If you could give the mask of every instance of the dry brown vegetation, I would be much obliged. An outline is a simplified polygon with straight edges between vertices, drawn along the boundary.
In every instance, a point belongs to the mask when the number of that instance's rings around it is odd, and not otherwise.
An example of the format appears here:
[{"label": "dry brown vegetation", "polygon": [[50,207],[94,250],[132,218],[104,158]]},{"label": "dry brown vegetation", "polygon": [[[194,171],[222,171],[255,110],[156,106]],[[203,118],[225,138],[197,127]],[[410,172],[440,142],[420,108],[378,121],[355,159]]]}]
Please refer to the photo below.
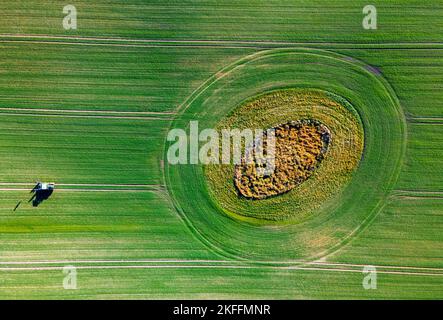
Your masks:
[{"label": "dry brown vegetation", "polygon": [[[275,166],[273,172],[269,175],[262,175],[257,168],[262,167],[262,162],[256,161],[262,153],[255,152],[257,143],[250,145],[245,155],[252,155],[243,157],[241,165],[235,166],[234,182],[239,194],[247,198],[258,199],[262,199],[282,194],[292,189],[309,178],[322,161],[328,148],[331,136],[329,129],[318,121],[310,119],[293,121],[274,127],[275,133],[275,151],[273,156],[275,160]],[[262,141],[263,149],[266,150],[266,133],[264,133]]]}]

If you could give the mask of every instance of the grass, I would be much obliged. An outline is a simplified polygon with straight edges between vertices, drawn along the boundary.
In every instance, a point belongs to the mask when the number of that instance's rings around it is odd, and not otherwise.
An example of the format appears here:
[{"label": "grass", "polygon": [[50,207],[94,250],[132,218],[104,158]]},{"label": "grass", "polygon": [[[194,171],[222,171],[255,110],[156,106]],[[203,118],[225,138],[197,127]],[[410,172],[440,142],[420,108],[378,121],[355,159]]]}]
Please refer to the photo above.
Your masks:
[{"label": "grass", "polygon": [[[76,110],[164,112],[174,112],[190,92],[197,87],[213,72],[248,52],[248,49],[225,49],[209,48],[200,53],[191,48],[157,48],[153,49],[134,47],[93,46],[45,44],[22,44],[0,43],[0,63],[4,68],[0,82],[0,108],[20,108]],[[32,96],[32,100],[26,98]]]},{"label": "grass", "polygon": [[[37,208],[33,208],[27,201],[30,197],[29,191],[2,191],[0,202],[0,220],[1,262],[16,261],[42,261],[51,260],[58,261],[87,260],[119,260],[123,257],[128,260],[135,259],[200,259],[217,258],[195,239],[183,225],[181,221],[173,211],[164,193],[151,191],[137,192],[105,192],[65,191],[59,188],[52,197],[44,202]],[[17,211],[12,212],[19,199],[23,201]]]},{"label": "grass", "polygon": [[47,180],[59,183],[115,183],[138,184],[159,184],[161,180],[161,152],[163,147],[162,140],[168,122],[148,119],[144,120],[100,119],[82,119],[2,115],[0,126],[1,139],[0,144],[1,149],[0,166],[8,169],[0,172],[0,179],[5,182],[33,182],[37,180]]},{"label": "grass", "polygon": [[344,54],[349,54],[355,58],[365,61],[370,65],[380,68],[384,77],[386,78],[394,89],[399,99],[401,104],[409,118],[420,117],[442,117],[443,100],[441,98],[441,87],[443,79],[442,71],[443,65],[443,50],[411,48],[404,50],[400,50],[393,48],[379,49],[375,48],[368,50],[338,50]]},{"label": "grass", "polygon": [[[435,124],[419,123],[412,123],[409,125],[408,140],[408,146],[405,163],[401,177],[397,185],[397,189],[425,191],[443,191],[443,160],[441,156],[443,149],[443,128],[441,121]],[[423,177],[418,180],[417,177]]]},{"label": "grass", "polygon": [[[61,271],[11,271],[2,274],[2,289],[0,298],[13,298],[56,299],[61,296],[73,299],[187,299],[191,297],[197,299],[296,299],[357,299],[413,299],[418,297],[432,299],[442,295],[442,277],[417,276],[407,277],[401,275],[383,274],[378,275],[378,290],[364,290],[361,285],[362,277],[361,272],[351,273],[325,272],[320,276],[316,271],[255,269],[237,270],[233,272],[229,269],[150,269],[146,270],[128,269],[94,270],[84,269],[78,271],[78,290],[64,290],[60,285],[64,276]],[[175,280],[171,284],[171,276]]]},{"label": "grass", "polygon": [[398,265],[439,268],[443,267],[442,258],[442,236],[440,231],[443,225],[441,214],[441,207],[443,203],[443,198],[430,195],[426,197],[420,194],[416,196],[400,195],[393,197],[387,207],[381,212],[370,226],[356,239],[348,246],[331,258],[332,261],[340,262],[389,265],[395,261]]},{"label": "grass", "polygon": [[[412,0],[388,3],[374,2],[379,12],[379,30],[368,31],[361,28],[363,2],[335,1],[232,1],[179,2],[167,4],[151,1],[76,1],[80,19],[78,31],[64,31],[61,26],[63,2],[30,0],[5,3],[0,24],[0,33],[177,40],[214,40],[229,41],[213,44],[172,42],[167,48],[164,43],[92,40],[18,39],[0,37],[0,108],[50,109],[54,111],[0,110],[0,183],[31,183],[38,179],[51,179],[58,183],[156,184],[156,188],[138,192],[115,192],[128,187],[102,186],[114,192],[70,191],[60,190],[36,209],[25,204],[13,213],[16,202],[29,196],[28,191],[0,191],[0,262],[9,262],[0,266],[0,298],[78,298],[354,298],[443,298],[442,277],[437,275],[379,274],[377,290],[363,290],[361,268],[355,267],[356,272],[343,271],[270,269],[255,265],[250,269],[197,268],[79,269],[78,290],[62,290],[62,263],[55,265],[56,269],[35,270],[10,268],[42,266],[35,261],[74,259],[79,267],[81,259],[222,259],[217,253],[234,256],[288,258],[308,255],[340,239],[363,221],[363,229],[346,240],[337,252],[325,258],[326,262],[441,268],[442,253],[441,150],[443,55],[440,43],[443,33],[441,4]],[[212,203],[208,206],[205,182],[201,179],[183,186],[181,180],[201,175],[201,168],[193,168],[183,175],[173,175],[168,181],[180,205],[192,200],[195,216],[181,215],[164,189],[161,164],[164,136],[172,118],[180,118],[173,124],[182,127],[197,114],[209,126],[247,99],[276,88],[310,87],[314,84],[347,98],[361,111],[368,95],[373,109],[380,113],[377,119],[362,118],[371,135],[364,137],[371,147],[367,152],[380,158],[362,173],[362,182],[344,198],[360,203],[342,209],[353,215],[339,221],[341,209],[323,221],[324,231],[311,236],[307,233],[298,234],[298,238],[283,236],[275,243],[276,230],[247,224],[211,214],[220,210]],[[285,43],[264,44],[259,41],[319,42],[315,44],[286,45],[318,47],[345,54],[348,63],[364,62],[363,69],[347,64],[334,54],[332,60],[314,56],[304,59],[289,58],[283,54],[256,61],[246,56],[271,47],[286,47]],[[144,120],[54,117],[49,115],[68,115],[57,110],[134,111],[161,112]],[[372,81],[381,77],[376,70],[388,81],[406,117],[407,139],[401,140],[400,128],[389,125],[384,120],[399,119],[399,114],[388,113],[386,100],[377,98],[386,92]],[[370,213],[368,195],[385,196],[393,188],[388,198]],[[400,153],[399,142],[407,144],[402,164],[391,161]],[[379,176],[380,170],[388,172],[399,171],[398,180]],[[200,90],[207,79],[213,84],[205,91]],[[71,189],[95,189],[93,185]],[[28,113],[23,117],[6,113]],[[180,108],[186,100],[189,108]],[[32,264],[9,264],[13,261]],[[230,43],[244,40],[252,43]]]},{"label": "grass", "polygon": [[114,37],[168,39],[187,39],[273,41],[346,42],[375,42],[379,41],[410,42],[441,41],[442,31],[441,24],[443,13],[441,4],[436,2],[424,3],[418,0],[396,1],[388,4],[379,0],[370,2],[378,8],[379,16],[380,32],[372,32],[361,28],[363,16],[362,10],[368,3],[361,0],[350,2],[346,0],[339,0],[332,2],[325,0],[304,1],[280,0],[267,1],[229,0],[222,3],[216,0],[194,1],[174,1],[167,4],[159,0],[148,1],[140,0],[132,0],[128,3],[116,0],[76,1],[75,5],[79,15],[79,25],[78,30],[65,31],[62,27],[63,14],[61,9],[67,4],[62,1],[38,0],[30,0],[25,2],[10,3],[5,7],[0,28],[0,33],[20,33],[93,36],[100,37]]}]

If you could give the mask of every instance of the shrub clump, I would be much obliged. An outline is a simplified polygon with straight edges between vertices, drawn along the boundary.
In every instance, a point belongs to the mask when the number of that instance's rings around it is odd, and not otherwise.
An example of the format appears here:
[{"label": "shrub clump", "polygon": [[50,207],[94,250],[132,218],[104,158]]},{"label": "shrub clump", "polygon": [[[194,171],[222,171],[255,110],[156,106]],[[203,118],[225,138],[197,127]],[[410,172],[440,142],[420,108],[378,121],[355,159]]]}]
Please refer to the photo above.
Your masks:
[{"label": "shrub clump", "polygon": [[255,199],[263,199],[279,195],[287,192],[308,179],[323,160],[331,140],[331,134],[329,129],[319,121],[311,119],[305,119],[303,120],[293,121],[273,127],[275,131],[274,169],[270,175],[262,175],[258,168],[264,166],[261,161],[251,161],[251,158],[255,160],[260,159],[258,154],[255,154],[257,142],[265,151],[267,142],[265,131],[262,137],[263,141],[256,140],[253,145],[247,146],[245,154],[240,165],[235,165],[234,179],[234,183],[239,195],[246,198]]}]

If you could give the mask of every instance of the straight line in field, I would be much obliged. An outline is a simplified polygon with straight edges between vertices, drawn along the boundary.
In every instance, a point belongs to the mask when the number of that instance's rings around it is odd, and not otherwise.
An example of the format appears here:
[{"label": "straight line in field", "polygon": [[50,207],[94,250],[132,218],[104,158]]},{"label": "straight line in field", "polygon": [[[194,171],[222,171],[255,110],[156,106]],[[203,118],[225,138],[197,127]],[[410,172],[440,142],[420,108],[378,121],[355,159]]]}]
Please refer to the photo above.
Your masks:
[{"label": "straight line in field", "polygon": [[75,114],[76,113],[83,114],[112,115],[173,115],[176,113],[172,111],[168,112],[141,111],[127,111],[105,110],[86,110],[64,109],[30,108],[0,107],[0,111],[17,111],[24,112],[24,111],[33,113],[38,112],[47,113],[45,112],[52,113],[71,113]]},{"label": "straight line in field", "polygon": [[421,44],[417,43],[413,44],[401,43],[387,44],[385,45],[377,43],[378,44],[350,43],[314,43],[310,42],[300,43],[287,43],[280,45],[263,45],[257,44],[243,45],[226,43],[222,42],[215,44],[200,45],[189,43],[172,43],[168,45],[162,44],[122,44],[110,43],[88,42],[77,42],[55,41],[20,40],[19,41],[9,40],[0,40],[0,43],[22,43],[45,44],[66,45],[89,46],[127,47],[142,48],[203,48],[245,49],[258,49],[256,50],[291,48],[301,47],[322,48],[349,49],[358,50],[372,49],[389,50],[409,50],[413,49],[436,50],[443,50],[443,43],[433,47],[431,44]]},{"label": "straight line in field", "polygon": [[396,196],[401,199],[408,199],[417,200],[430,199],[439,200],[443,200],[443,196],[415,196],[401,195]]},{"label": "straight line in field", "polygon": [[443,125],[443,118],[441,117],[420,117],[415,116],[407,118],[409,121],[416,124],[431,125]]},{"label": "straight line in field", "polygon": [[97,46],[120,47],[148,48],[172,48],[176,47],[185,48],[214,48],[237,49],[264,49],[279,48],[272,46],[255,46],[251,45],[247,46],[233,45],[230,46],[221,44],[217,45],[206,45],[184,44],[172,44],[168,45],[154,44],[126,44],[110,43],[88,42],[77,42],[55,41],[49,41],[27,40],[1,40],[0,38],[0,43],[22,43],[45,44],[66,45],[89,46]]},{"label": "straight line in field", "polygon": [[[333,263],[323,262],[300,262],[296,264],[293,262],[283,262],[249,261],[217,260],[198,259],[194,260],[178,259],[158,260],[141,259],[143,260],[66,260],[26,261],[22,262],[18,261],[1,261],[0,265],[5,266],[11,265],[18,266],[26,266],[33,265],[33,267],[1,267],[0,269],[12,270],[14,268],[24,268],[28,269],[41,268],[49,268],[58,269],[67,265],[86,264],[85,266],[77,266],[80,268],[105,267],[103,268],[120,267],[127,267],[131,268],[142,267],[180,267],[202,267],[251,268],[277,268],[281,269],[334,270],[347,270],[357,272],[362,272],[362,268],[367,265],[361,264]],[[409,273],[422,274],[443,275],[443,268],[421,267],[398,266],[382,265],[375,265],[375,267],[382,272]],[[59,265],[50,267],[46,265]],[[414,271],[424,271],[422,272],[412,272]],[[41,266],[35,267],[37,265]]]},{"label": "straight line in field", "polygon": [[394,190],[392,194],[392,196],[402,197],[407,198],[413,198],[422,199],[426,198],[435,199],[443,199],[443,192],[439,191],[428,191],[408,190]]},{"label": "straight line in field", "polygon": [[110,115],[106,116],[102,115],[88,115],[90,114],[82,115],[79,114],[77,115],[67,114],[69,115],[60,114],[28,113],[3,112],[2,112],[0,112],[0,116],[2,115],[13,116],[17,116],[40,117],[47,117],[70,118],[79,118],[102,119],[109,119],[142,120],[164,120],[169,121],[173,118],[165,117],[161,117],[147,116],[143,117],[137,116],[124,116]]},{"label": "straight line in field", "polygon": [[[69,189],[65,188],[67,189],[57,189],[57,192],[151,192],[155,190],[153,189],[83,189],[77,188]],[[0,191],[29,191],[29,189],[25,188],[0,188]]]},{"label": "straight line in field", "polygon": [[[131,192],[129,193],[138,192],[150,192],[157,191],[160,189],[97,189],[75,188],[59,188],[58,187],[57,192]],[[29,191],[29,189],[27,188],[0,188],[0,193],[1,191],[5,192],[10,191],[10,192],[15,191]]]},{"label": "straight line in field", "polygon": [[75,36],[62,36],[43,34],[0,34],[0,38],[13,39],[40,39],[80,41],[93,41],[110,42],[133,43],[146,43],[153,44],[157,43],[164,44],[238,44],[246,45],[248,44],[271,45],[277,45],[281,46],[292,45],[343,45],[381,46],[390,46],[394,45],[415,46],[443,46],[443,42],[379,42],[375,43],[363,42],[305,42],[280,41],[258,40],[213,40],[191,39],[140,39],[117,37],[97,37]]},{"label": "straight line in field", "polygon": [[[79,184],[75,184],[61,183],[56,185],[57,189],[56,188],[57,192],[147,192],[158,191],[163,189],[163,185],[145,184]],[[0,192],[15,191],[30,191],[35,184],[36,183],[10,183],[2,182],[0,184]],[[2,186],[9,186],[7,187],[1,187]]]},{"label": "straight line in field", "polygon": [[[158,184],[93,184],[77,183],[79,184],[73,183],[57,183],[57,186],[82,186],[103,187],[161,187],[164,185]],[[33,183],[7,182],[0,182],[0,186],[5,185],[15,185],[28,186],[32,186],[36,184],[37,183]]]},{"label": "straight line in field", "polygon": [[[378,269],[390,269],[411,270],[415,270],[432,271],[436,271],[443,272],[443,268],[421,267],[401,266],[379,265],[373,265]],[[308,262],[304,264],[313,265],[317,265],[336,266],[355,267],[362,268],[366,266],[365,264],[360,264],[338,263],[316,262]]]},{"label": "straight line in field", "polygon": [[0,265],[47,265],[56,264],[60,265],[73,264],[83,264],[81,263],[90,264],[101,264],[130,263],[146,263],[144,264],[152,263],[150,264],[159,263],[215,263],[231,263],[236,262],[231,260],[219,260],[197,259],[193,260],[179,259],[142,259],[140,260],[53,260],[31,261],[0,261]]},{"label": "straight line in field", "polygon": [[[362,270],[349,269],[345,269],[341,268],[340,269],[330,268],[321,268],[301,267],[287,267],[287,269],[294,270],[307,270],[316,271],[347,272],[362,273]],[[427,273],[415,272],[393,271],[379,271],[378,269],[377,273],[380,274],[388,274],[403,275],[424,276],[443,276],[443,273]]]},{"label": "straight line in field", "polygon": [[[284,270],[322,271],[327,272],[343,272],[362,273],[362,270],[339,268],[327,268],[311,267],[289,266],[268,266],[246,265],[120,265],[103,265],[99,266],[95,265],[91,265],[87,266],[76,266],[76,269],[261,269]],[[63,266],[47,266],[43,267],[1,267],[0,271],[44,271],[63,270]],[[406,275],[413,276],[443,276],[443,273],[415,272],[395,271],[385,271],[381,270],[376,273],[383,274]]]}]

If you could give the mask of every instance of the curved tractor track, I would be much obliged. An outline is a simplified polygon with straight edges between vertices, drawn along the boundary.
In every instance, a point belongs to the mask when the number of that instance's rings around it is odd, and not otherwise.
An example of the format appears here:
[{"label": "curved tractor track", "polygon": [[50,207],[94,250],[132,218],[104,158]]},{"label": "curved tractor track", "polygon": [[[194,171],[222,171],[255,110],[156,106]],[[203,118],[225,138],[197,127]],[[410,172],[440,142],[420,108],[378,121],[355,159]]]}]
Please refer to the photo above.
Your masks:
[{"label": "curved tractor track", "polygon": [[[219,71],[188,97],[170,128],[187,128],[190,119],[199,121],[202,129],[215,127],[216,123],[244,101],[265,92],[287,88],[316,89],[325,91],[341,97],[354,106],[364,124],[365,146],[363,158],[352,180],[340,196],[322,206],[314,218],[303,223],[271,226],[234,219],[223,213],[217,202],[209,196],[202,166],[196,165],[169,165],[165,160],[165,182],[177,211],[194,234],[210,248],[221,255],[241,260],[286,261],[300,260],[307,261],[317,259],[338,250],[371,223],[386,201],[398,176],[405,150],[405,118],[395,94],[386,80],[379,74],[371,72],[368,66],[352,58],[323,50],[311,49],[278,49],[259,52],[241,59]],[[165,150],[169,147],[166,141]]]}]

